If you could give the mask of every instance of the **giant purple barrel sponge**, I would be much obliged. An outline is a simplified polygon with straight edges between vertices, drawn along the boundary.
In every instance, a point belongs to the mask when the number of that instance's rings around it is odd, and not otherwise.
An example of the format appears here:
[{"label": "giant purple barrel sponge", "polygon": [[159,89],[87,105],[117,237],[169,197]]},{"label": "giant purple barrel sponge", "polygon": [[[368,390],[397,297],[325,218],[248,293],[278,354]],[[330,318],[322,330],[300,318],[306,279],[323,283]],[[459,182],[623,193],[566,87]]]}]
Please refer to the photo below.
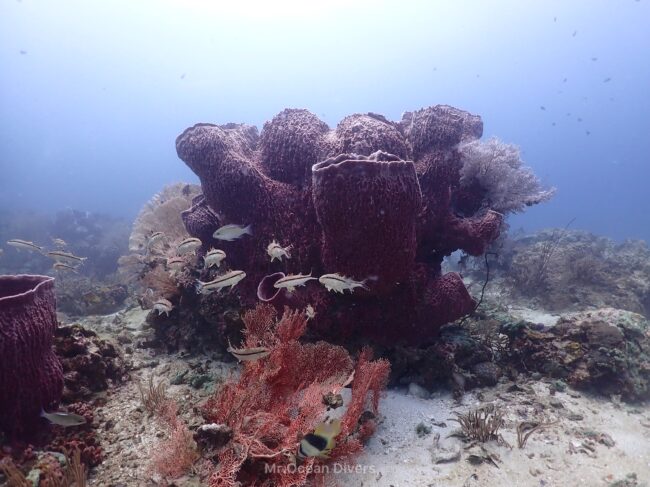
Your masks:
[{"label": "giant purple barrel sponge", "polygon": [[54,291],[54,278],[48,276],[30,275],[9,275],[0,277],[0,430],[10,435],[17,435],[30,430],[39,424],[39,416],[42,408],[48,409],[56,406],[61,396],[63,388],[63,373],[61,365],[53,350],[53,336],[57,327],[56,306]]}]

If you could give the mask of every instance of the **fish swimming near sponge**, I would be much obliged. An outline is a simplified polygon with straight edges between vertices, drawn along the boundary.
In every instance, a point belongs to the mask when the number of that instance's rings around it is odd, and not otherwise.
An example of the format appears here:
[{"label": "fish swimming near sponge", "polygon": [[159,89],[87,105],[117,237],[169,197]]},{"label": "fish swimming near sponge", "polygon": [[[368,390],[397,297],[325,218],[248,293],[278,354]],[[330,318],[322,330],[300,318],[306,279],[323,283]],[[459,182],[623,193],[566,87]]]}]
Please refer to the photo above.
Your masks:
[{"label": "fish swimming near sponge", "polygon": [[64,427],[69,427],[78,426],[86,424],[86,419],[82,416],[73,413],[63,412],[56,412],[48,413],[42,410],[40,415],[52,423]]}]

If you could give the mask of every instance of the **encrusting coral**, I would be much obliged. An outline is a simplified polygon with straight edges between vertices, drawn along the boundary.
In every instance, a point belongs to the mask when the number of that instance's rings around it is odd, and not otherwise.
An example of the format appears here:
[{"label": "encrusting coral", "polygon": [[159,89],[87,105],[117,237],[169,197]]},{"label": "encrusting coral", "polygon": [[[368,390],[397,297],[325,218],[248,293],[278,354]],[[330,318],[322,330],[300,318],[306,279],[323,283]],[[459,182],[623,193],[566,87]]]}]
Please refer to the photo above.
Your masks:
[{"label": "encrusting coral", "polygon": [[[370,290],[356,290],[352,296],[333,296],[313,282],[295,292],[294,300],[302,306],[312,304],[316,312],[314,329],[324,330],[331,336],[354,336],[392,343],[396,341],[417,342],[434,337],[439,327],[470,312],[475,305],[457,273],[441,274],[441,259],[458,249],[479,256],[498,235],[505,212],[518,210],[521,203],[532,204],[544,200],[537,184],[524,185],[525,194],[515,194],[517,202],[509,203],[503,197],[495,208],[486,197],[493,189],[478,177],[468,185],[461,175],[465,162],[458,144],[478,139],[482,133],[481,118],[451,107],[441,105],[406,113],[398,123],[376,114],[357,114],[345,117],[334,131],[307,110],[287,109],[265,124],[260,135],[255,127],[235,124],[217,125],[201,123],[185,130],[176,140],[177,154],[200,178],[203,192],[182,215],[188,233],[201,239],[204,252],[213,247],[225,250],[229,268],[246,270],[247,277],[238,287],[246,305],[261,297],[281,309],[287,298],[285,291],[258,295],[258,284],[271,274],[337,273],[366,283]],[[252,225],[253,235],[231,242],[215,240],[212,233],[223,224]],[[291,259],[271,264],[264,250],[272,240],[292,246]],[[533,178],[527,169],[509,166],[509,176]],[[261,285],[262,290],[270,290],[273,283]]]},{"label": "encrusting coral", "polygon": [[231,439],[216,453],[218,461],[209,478],[209,486],[233,486],[242,484],[271,485],[277,486],[304,485],[314,463],[322,461],[312,457],[305,458],[300,468],[296,468],[296,456],[300,439],[326,418],[327,408],[323,398],[329,394],[337,394],[351,381],[351,397],[341,418],[342,426],[329,460],[343,461],[351,455],[361,450],[363,441],[374,432],[374,418],[377,414],[379,395],[386,383],[390,366],[386,360],[371,360],[369,349],[362,351],[355,366],[351,357],[344,348],[323,342],[304,344],[298,341],[305,332],[307,323],[304,314],[287,309],[278,321],[274,307],[262,303],[244,315],[245,339],[243,347],[266,347],[270,352],[267,358],[243,363],[243,369],[239,377],[224,384],[204,406],[204,416],[208,422],[220,425],[232,431]]}]

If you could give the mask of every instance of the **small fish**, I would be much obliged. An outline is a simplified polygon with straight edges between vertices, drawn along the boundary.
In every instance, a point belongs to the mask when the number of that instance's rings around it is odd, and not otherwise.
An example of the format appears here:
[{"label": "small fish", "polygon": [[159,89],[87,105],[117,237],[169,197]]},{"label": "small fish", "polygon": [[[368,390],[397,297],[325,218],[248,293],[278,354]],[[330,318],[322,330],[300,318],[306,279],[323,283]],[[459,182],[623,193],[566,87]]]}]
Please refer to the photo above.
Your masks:
[{"label": "small fish", "polygon": [[282,261],[282,257],[286,257],[287,259],[291,259],[290,251],[292,248],[292,244],[286,247],[282,247],[277,241],[273,240],[267,247],[267,253],[271,258],[272,263],[276,258],[280,261]]},{"label": "small fish", "polygon": [[64,248],[67,247],[67,243],[62,239],[58,238],[52,238],[52,241],[55,246],[60,248]]},{"label": "small fish", "polygon": [[166,259],[167,267],[175,271],[180,270],[185,266],[185,259],[182,257],[175,256],[177,257],[171,257]]},{"label": "small fish", "polygon": [[11,246],[16,248],[18,250],[26,250],[33,251],[42,252],[43,248],[37,245],[32,242],[19,239],[9,239],[6,243]]},{"label": "small fish", "polygon": [[220,240],[231,241],[241,238],[244,234],[252,235],[252,229],[251,225],[244,227],[240,225],[234,224],[229,224],[223,226],[219,228],[213,233],[213,237]]},{"label": "small fish", "polygon": [[256,361],[262,358],[267,357],[270,353],[269,349],[265,347],[239,348],[234,348],[229,341],[227,351],[237,358],[239,362],[246,361]]},{"label": "small fish", "polygon": [[556,122],[552,122],[552,126],[556,126]]},{"label": "small fish", "polygon": [[572,37],[575,37],[577,34],[577,30],[576,30],[572,33]]},{"label": "small fish", "polygon": [[21,50],[19,51],[21,55],[26,55],[27,53],[27,51],[25,50]]},{"label": "small fish", "polygon": [[578,117],[577,119],[577,123],[578,121],[579,123],[583,121],[584,120],[580,117]]},{"label": "small fish", "polygon": [[591,61],[595,62],[599,59],[597,57],[593,57],[592,56]]},{"label": "small fish", "polygon": [[316,278],[311,276],[311,271],[309,275],[301,275],[303,274],[291,275],[285,276],[274,283],[274,287],[278,289],[286,288],[289,293],[293,292],[296,287],[303,286],[310,280],[316,280]]},{"label": "small fish", "polygon": [[65,271],[72,272],[77,274],[78,272],[76,267],[60,262],[55,262],[53,265],[53,269],[57,271]]},{"label": "small fish", "polygon": [[588,137],[591,133],[589,130],[586,130],[586,134]]},{"label": "small fish", "polygon": [[544,111],[546,110],[545,106],[540,106],[540,108],[543,112]]},{"label": "small fish", "polygon": [[201,240],[197,238],[191,237],[184,240],[179,244],[177,248],[177,254],[182,255],[192,252],[196,251],[202,244]]},{"label": "small fish", "polygon": [[317,457],[323,459],[329,458],[329,454],[336,444],[335,438],[341,431],[341,424],[340,420],[336,419],[328,423],[324,422],[319,424],[313,433],[309,433],[303,437],[300,443],[298,451],[298,457],[302,458],[313,457]]},{"label": "small fish", "polygon": [[553,19],[554,22],[557,22],[557,16],[554,16]]},{"label": "small fish", "polygon": [[65,412],[58,412],[48,413],[42,410],[40,415],[45,418],[52,423],[64,427],[78,426],[81,425],[86,424],[86,419],[82,416],[76,414]]},{"label": "small fish", "polygon": [[184,79],[186,75],[184,72],[180,77],[180,79]]},{"label": "small fish", "polygon": [[308,304],[305,309],[305,313],[307,320],[311,320],[316,317],[316,312],[311,304]]},{"label": "small fish", "polygon": [[339,292],[343,294],[345,290],[350,290],[352,293],[355,288],[360,287],[366,290],[370,290],[366,285],[367,280],[361,281],[356,281],[351,278],[346,277],[336,273],[333,274],[327,274],[323,275],[319,278],[319,282],[329,291]]},{"label": "small fish", "polygon": [[246,277],[246,273],[241,270],[235,270],[222,275],[211,281],[208,282],[196,281],[196,290],[198,294],[203,294],[205,295],[210,294],[215,291],[219,291],[226,287],[231,287],[231,289],[239,282]]},{"label": "small fish", "polygon": [[613,79],[610,77],[608,77],[604,79],[603,82],[603,83],[607,83],[611,81]]},{"label": "small fish", "polygon": [[47,252],[47,256],[51,258],[57,262],[62,262],[83,263],[88,258],[84,257],[79,257],[69,252],[56,250],[54,251]]},{"label": "small fish", "polygon": [[563,83],[566,83],[568,79],[568,78],[565,77],[563,80]]},{"label": "small fish", "polygon": [[171,311],[172,311],[174,307],[170,301],[164,298],[161,298],[154,302],[153,306],[153,310],[158,312],[159,317],[163,312],[168,316]]},{"label": "small fish", "polygon": [[210,268],[215,265],[219,268],[221,263],[226,257],[226,253],[223,250],[211,248],[203,257],[204,261],[204,266],[206,269]]},{"label": "small fish", "polygon": [[158,242],[163,240],[165,236],[163,232],[159,231],[156,231],[147,237],[146,242],[147,249],[149,250]]}]

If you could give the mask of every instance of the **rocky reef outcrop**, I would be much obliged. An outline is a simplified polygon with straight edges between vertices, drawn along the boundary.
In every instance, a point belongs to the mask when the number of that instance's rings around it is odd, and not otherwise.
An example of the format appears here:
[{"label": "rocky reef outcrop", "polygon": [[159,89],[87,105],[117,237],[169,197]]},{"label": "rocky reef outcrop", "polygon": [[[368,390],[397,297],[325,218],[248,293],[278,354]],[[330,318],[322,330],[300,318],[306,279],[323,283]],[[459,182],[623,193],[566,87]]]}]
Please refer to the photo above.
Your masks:
[{"label": "rocky reef outcrop", "polygon": [[548,229],[532,235],[515,237],[503,241],[498,251],[497,274],[503,277],[506,287],[514,298],[526,298],[547,309],[558,312],[576,311],[588,308],[614,307],[650,316],[650,249],[646,242],[629,240],[621,243],[583,231],[560,229]]},{"label": "rocky reef outcrop", "polygon": [[[286,109],[264,125],[260,134],[255,127],[239,124],[217,125],[202,123],[186,129],[176,140],[177,155],[200,177],[203,194],[194,198],[192,207],[182,215],[188,233],[201,239],[204,252],[212,247],[224,249],[229,268],[246,270],[247,278],[238,286],[245,303],[252,304],[257,298],[258,284],[269,274],[337,273],[366,283],[369,289],[335,297],[313,281],[290,297],[300,305],[311,304],[317,312],[313,327],[334,336],[363,337],[385,342],[422,342],[434,337],[440,326],[471,311],[475,305],[457,273],[441,274],[442,258],[459,249],[478,256],[497,238],[504,215],[490,209],[487,189],[472,181],[461,181],[462,158],[458,145],[481,138],[483,127],[480,117],[452,107],[439,105],[404,114],[401,121],[394,122],[374,113],[346,116],[334,130],[307,110]],[[215,240],[212,233],[223,224],[253,225],[253,236],[229,242]],[[271,262],[264,249],[273,240],[292,247],[291,260]],[[283,303],[288,299],[283,291],[262,298]]]},{"label": "rocky reef outcrop", "polygon": [[510,336],[509,359],[511,363],[520,365],[529,371],[538,371],[544,375],[564,380],[575,388],[609,396],[616,395],[627,401],[645,401],[650,399],[650,326],[644,317],[635,313],[611,308],[603,308],[596,310],[564,315],[554,327],[539,329],[521,323],[503,326],[503,330]]}]

